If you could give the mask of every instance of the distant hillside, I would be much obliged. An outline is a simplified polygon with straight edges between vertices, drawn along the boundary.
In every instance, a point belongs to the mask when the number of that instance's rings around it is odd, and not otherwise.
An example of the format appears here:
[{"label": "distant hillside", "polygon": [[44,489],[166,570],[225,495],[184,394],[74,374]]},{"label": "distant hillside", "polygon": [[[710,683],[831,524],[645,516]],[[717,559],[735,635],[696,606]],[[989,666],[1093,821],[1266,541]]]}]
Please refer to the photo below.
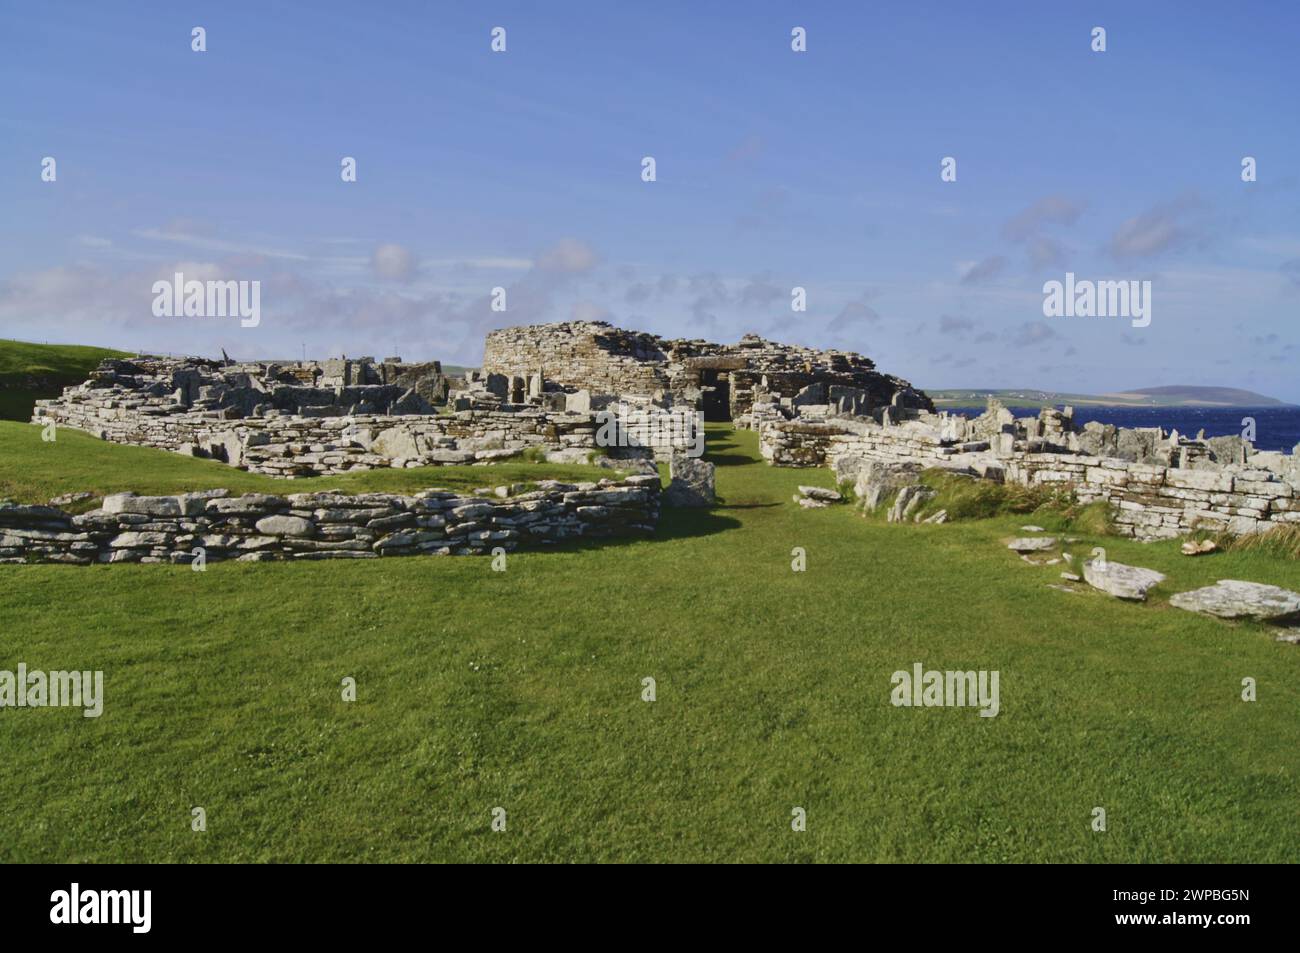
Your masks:
[{"label": "distant hillside", "polygon": [[968,407],[984,405],[988,396],[995,396],[1005,405],[1012,408],[1038,408],[1063,404],[1079,406],[1092,405],[1099,406],[1240,407],[1288,406],[1285,402],[1246,390],[1233,388],[1172,385],[1096,395],[1046,391],[1026,388],[992,389],[925,389],[938,408],[956,406]]},{"label": "distant hillside", "polygon": [[107,358],[132,356],[125,352],[95,347],[71,345],[50,345],[0,339],[0,419],[30,420],[35,400],[58,396],[64,386],[83,382],[100,361]]},{"label": "distant hillside", "polygon": [[1202,387],[1183,385],[1150,387],[1119,394],[1102,396],[1136,400],[1145,402],[1152,401],[1161,404],[1177,404],[1191,406],[1245,406],[1252,407],[1284,405],[1285,402],[1244,389],[1221,387]]}]

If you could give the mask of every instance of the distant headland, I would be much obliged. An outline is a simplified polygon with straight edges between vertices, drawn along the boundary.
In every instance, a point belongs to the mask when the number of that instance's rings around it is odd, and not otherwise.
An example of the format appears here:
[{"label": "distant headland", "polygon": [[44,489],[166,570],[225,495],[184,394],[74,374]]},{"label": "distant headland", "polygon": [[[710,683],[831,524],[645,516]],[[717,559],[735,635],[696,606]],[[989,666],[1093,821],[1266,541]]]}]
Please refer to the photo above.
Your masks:
[{"label": "distant headland", "polygon": [[1281,400],[1244,389],[1212,386],[1168,385],[1093,395],[1049,391],[1031,388],[981,389],[926,389],[937,408],[983,405],[989,396],[995,397],[1005,406],[1019,408],[1040,408],[1066,404],[1078,406],[1092,405],[1122,407],[1241,407],[1294,406]]}]

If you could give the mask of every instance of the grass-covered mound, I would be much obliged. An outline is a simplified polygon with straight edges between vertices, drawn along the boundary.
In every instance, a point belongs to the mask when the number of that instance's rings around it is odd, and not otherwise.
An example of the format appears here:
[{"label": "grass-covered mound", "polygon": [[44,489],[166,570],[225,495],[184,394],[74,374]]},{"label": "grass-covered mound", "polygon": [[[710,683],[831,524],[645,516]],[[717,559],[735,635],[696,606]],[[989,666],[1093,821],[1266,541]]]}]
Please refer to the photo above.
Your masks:
[{"label": "grass-covered mound", "polygon": [[[665,510],[657,539],[512,554],[503,573],[486,559],[429,557],[353,563],[211,564],[203,574],[172,566],[0,566],[0,667],[103,669],[106,701],[98,720],[67,710],[0,711],[0,860],[97,861],[335,860],[1094,861],[1294,861],[1300,833],[1300,651],[1253,626],[1233,626],[1168,607],[1168,594],[1234,577],[1300,588],[1297,564],[1246,551],[1185,559],[1175,543],[1104,540],[1110,558],[1168,573],[1146,605],[1051,589],[1062,567],[1028,566],[1003,546],[1024,515],[919,527],[865,520],[849,505],[807,511],[790,502],[798,484],[832,485],[830,472],[770,468],[759,460],[754,433],[711,430],[709,445],[722,502],[710,511]],[[999,670],[1001,714],[981,719],[973,708],[893,708],[890,675],[917,662],[932,670]],[[190,831],[192,807],[207,809],[207,833]],[[1240,701],[1245,676],[1258,680],[1258,702]],[[793,807],[807,809],[807,832],[790,830]],[[357,701],[342,702],[340,681],[357,678]],[[508,809],[506,832],[489,828],[495,806]],[[1090,829],[1096,806],[1107,809],[1107,832]],[[641,701],[644,678],[656,678],[657,702]],[[795,548],[805,551],[806,572],[791,571]]]},{"label": "grass-covered mound", "polygon": [[83,382],[100,361],[109,358],[124,358],[130,356],[124,352],[95,347],[72,345],[50,345],[0,339],[0,420],[30,420],[35,400],[59,396],[64,386]]}]

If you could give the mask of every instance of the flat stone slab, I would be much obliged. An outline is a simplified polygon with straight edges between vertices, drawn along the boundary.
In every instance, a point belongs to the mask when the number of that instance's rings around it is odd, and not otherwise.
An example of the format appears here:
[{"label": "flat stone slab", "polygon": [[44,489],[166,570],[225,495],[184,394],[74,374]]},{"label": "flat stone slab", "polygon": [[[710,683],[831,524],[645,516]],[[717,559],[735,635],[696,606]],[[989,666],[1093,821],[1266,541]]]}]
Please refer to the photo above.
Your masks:
[{"label": "flat stone slab", "polygon": [[1148,590],[1166,579],[1165,575],[1150,569],[1130,566],[1112,561],[1100,562],[1096,560],[1086,560],[1082,566],[1084,580],[1090,585],[1118,598],[1135,601],[1145,601]]},{"label": "flat stone slab", "polygon": [[1046,551],[1055,547],[1057,540],[1053,537],[1036,537],[1032,538],[1017,538],[1007,544],[1009,549],[1019,553],[1025,553]]},{"label": "flat stone slab", "polygon": [[818,487],[799,485],[798,490],[804,497],[822,501],[833,502],[837,502],[843,499],[842,495],[838,492],[833,490]]},{"label": "flat stone slab", "polygon": [[1179,608],[1211,615],[1226,619],[1248,619],[1277,624],[1283,624],[1300,621],[1300,594],[1275,586],[1236,580],[1220,580],[1213,586],[1176,594],[1170,598],[1171,604]]}]

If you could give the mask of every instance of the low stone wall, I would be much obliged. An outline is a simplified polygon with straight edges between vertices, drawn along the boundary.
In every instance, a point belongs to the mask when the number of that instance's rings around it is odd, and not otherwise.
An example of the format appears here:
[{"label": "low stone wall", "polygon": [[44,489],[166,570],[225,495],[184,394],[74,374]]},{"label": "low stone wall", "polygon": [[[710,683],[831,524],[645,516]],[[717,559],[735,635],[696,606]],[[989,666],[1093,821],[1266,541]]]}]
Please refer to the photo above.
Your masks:
[{"label": "low stone wall", "polygon": [[533,409],[513,411],[467,411],[446,415],[366,415],[322,417],[287,415],[230,419],[214,411],[166,411],[138,400],[101,397],[99,392],[70,388],[59,400],[37,401],[33,423],[73,427],[114,443],[139,445],[219,459],[242,469],[285,477],[335,474],[360,469],[472,463],[510,456],[530,447],[595,449],[596,422],[592,414],[549,413]]},{"label": "low stone wall", "polygon": [[[950,441],[934,428],[912,422],[885,427],[870,421],[834,418],[825,421],[759,420],[761,454],[775,466],[832,466],[841,479],[852,475],[857,460],[915,464],[970,473],[978,477],[1030,485],[1057,485],[1070,488],[1081,502],[1105,501],[1111,505],[1118,530],[1137,537],[1170,538],[1196,529],[1246,534],[1300,521],[1300,474],[1291,455],[1262,453],[1250,458],[1252,463],[1220,465],[1200,462],[1192,467],[1168,466],[1070,452],[1040,452],[1045,441],[1011,441],[1008,434],[996,435],[993,441]],[[1179,459],[1198,460],[1194,454],[1185,453]]]},{"label": "low stone wall", "polygon": [[465,496],[434,488],[408,496],[379,493],[349,495],[325,491],[281,496],[254,494],[232,497],[225,489],[154,498],[119,493],[105,498],[101,509],[75,516],[51,506],[0,504],[0,563],[51,562],[78,564],[133,562],[192,564],[200,554],[208,561],[227,559],[250,561],[283,559],[370,558],[416,555],[470,555],[547,544],[575,538],[650,535],[656,530],[660,503],[660,482],[658,476],[634,476],[618,481],[572,484],[544,481],[535,490],[502,496]]}]

